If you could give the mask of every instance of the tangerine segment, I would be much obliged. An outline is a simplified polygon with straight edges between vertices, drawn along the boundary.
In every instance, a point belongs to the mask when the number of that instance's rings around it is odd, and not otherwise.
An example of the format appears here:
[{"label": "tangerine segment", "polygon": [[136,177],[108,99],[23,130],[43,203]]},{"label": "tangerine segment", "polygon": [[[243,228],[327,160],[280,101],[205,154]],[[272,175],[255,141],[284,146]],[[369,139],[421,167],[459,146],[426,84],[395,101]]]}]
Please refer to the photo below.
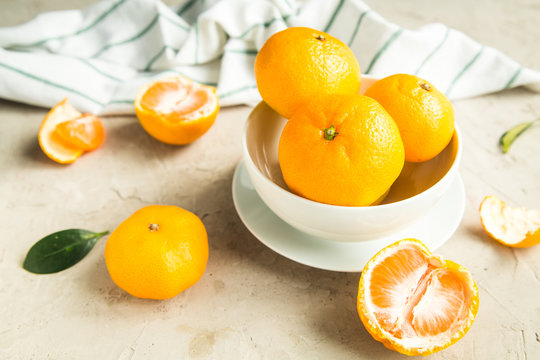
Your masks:
[{"label": "tangerine segment", "polygon": [[184,209],[174,206],[153,205],[139,209],[119,225],[110,236],[106,244],[105,253],[106,264],[110,275],[115,284],[133,296],[152,299],[166,299],[171,298],[193,285],[201,278],[205,270],[208,259],[208,243],[206,230],[201,220],[194,214]]},{"label": "tangerine segment", "polygon": [[214,87],[199,84],[183,76],[175,76],[158,80],[144,86],[139,90],[135,102],[136,115],[144,129],[152,136],[158,140],[169,144],[180,145],[191,143],[208,131],[216,119],[219,108],[219,101]]},{"label": "tangerine segment", "polygon": [[87,151],[91,151],[101,146],[105,138],[105,130],[102,122],[100,118],[91,114],[84,114],[79,117],[57,124],[55,130],[64,141],[75,148]]},{"label": "tangerine segment", "polygon": [[468,271],[460,265],[430,253],[426,246],[416,239],[404,239],[384,248],[368,262],[362,272],[359,287],[357,308],[361,319],[369,333],[377,340],[382,342],[386,347],[407,355],[427,355],[450,346],[464,336],[471,326],[477,313],[479,304],[477,287]]},{"label": "tangerine segment", "polygon": [[65,98],[51,109],[45,117],[41,124],[38,135],[38,140],[41,148],[46,155],[51,159],[59,163],[65,164],[73,162],[83,154],[84,150],[73,145],[65,141],[56,130],[58,124],[74,119],[79,118],[82,114],[69,103],[67,98]]},{"label": "tangerine segment", "polygon": [[513,208],[508,206],[501,200],[495,196],[486,196],[480,206],[480,215],[482,224],[486,232],[494,239],[507,246],[514,247],[529,247],[540,243],[540,210],[521,208]]}]

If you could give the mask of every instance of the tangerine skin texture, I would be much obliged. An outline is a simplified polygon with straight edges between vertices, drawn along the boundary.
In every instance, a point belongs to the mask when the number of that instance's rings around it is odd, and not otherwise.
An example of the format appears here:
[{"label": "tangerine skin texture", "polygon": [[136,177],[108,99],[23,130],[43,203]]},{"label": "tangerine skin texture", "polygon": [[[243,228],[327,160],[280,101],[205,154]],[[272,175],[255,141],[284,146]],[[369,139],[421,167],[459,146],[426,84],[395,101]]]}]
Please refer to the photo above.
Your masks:
[{"label": "tangerine skin texture", "polygon": [[388,112],[392,116],[399,128],[405,149],[405,160],[409,162],[421,162],[429,160],[438,155],[449,143],[454,132],[454,113],[452,105],[447,98],[430,83],[413,75],[403,74],[397,74],[382,79],[376,82],[366,91],[365,95],[373,98],[379,102]]},{"label": "tangerine skin texture", "polygon": [[255,60],[254,70],[258,89],[264,101],[278,113],[288,119],[292,116],[295,110],[308,100],[312,99],[315,95],[332,94],[354,94],[359,92],[361,72],[355,56],[350,48],[339,40],[321,31],[302,27],[292,27],[275,34],[268,39],[260,50]]},{"label": "tangerine skin texture", "polygon": [[[308,199],[327,204],[346,206],[367,206],[377,201],[390,187],[400,173],[404,164],[404,151],[398,128],[388,113],[373,99],[358,94],[325,96],[300,108],[288,122],[283,130],[279,144],[279,160],[284,180],[292,192]],[[324,130],[332,125],[336,128],[337,134],[331,141],[324,138]]]},{"label": "tangerine skin texture", "polygon": [[190,212],[175,206],[151,205],[138,210],[119,225],[110,236],[107,242],[105,250],[105,258],[107,267],[112,280],[121,288],[130,294],[139,298],[158,299],[166,299],[171,298],[193,285],[201,278],[205,270],[208,258],[208,246],[207,235],[204,225],[198,217]]}]

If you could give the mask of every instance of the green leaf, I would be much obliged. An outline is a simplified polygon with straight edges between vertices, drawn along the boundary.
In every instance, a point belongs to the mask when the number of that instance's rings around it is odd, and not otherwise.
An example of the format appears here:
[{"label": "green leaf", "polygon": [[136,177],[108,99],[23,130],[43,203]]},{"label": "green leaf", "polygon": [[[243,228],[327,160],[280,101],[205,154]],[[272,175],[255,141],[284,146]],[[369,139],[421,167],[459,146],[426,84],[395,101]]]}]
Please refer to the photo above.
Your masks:
[{"label": "green leaf", "polygon": [[27,254],[22,267],[32,273],[41,274],[46,274],[55,273],[66,269],[74,265],[84,258],[94,246],[99,238],[109,233],[109,231],[98,233],[80,229],[68,229],[51,234],[43,238],[34,244],[30,249]]},{"label": "green leaf", "polygon": [[504,133],[501,137],[499,141],[503,152],[507,153],[510,147],[515,140],[524,132],[529,128],[536,122],[540,120],[540,119],[536,119],[536,120],[520,124],[515,126]]}]

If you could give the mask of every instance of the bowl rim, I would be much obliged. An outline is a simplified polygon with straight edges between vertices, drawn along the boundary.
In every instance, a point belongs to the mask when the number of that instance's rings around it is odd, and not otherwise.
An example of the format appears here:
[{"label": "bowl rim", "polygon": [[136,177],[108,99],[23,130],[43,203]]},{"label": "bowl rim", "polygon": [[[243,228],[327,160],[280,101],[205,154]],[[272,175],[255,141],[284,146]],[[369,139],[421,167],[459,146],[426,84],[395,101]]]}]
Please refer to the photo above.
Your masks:
[{"label": "bowl rim", "polygon": [[[308,206],[317,207],[323,209],[333,209],[333,211],[365,211],[369,208],[369,211],[383,211],[404,206],[419,199],[428,197],[432,193],[436,192],[439,187],[446,181],[447,183],[450,174],[455,173],[460,165],[463,147],[462,140],[462,134],[457,124],[454,119],[454,132],[457,143],[457,149],[454,161],[444,176],[429,188],[415,195],[408,198],[390,203],[384,204],[360,206],[351,206],[335,205],[319,202],[305,198],[283,188],[275,183],[262,173],[252,159],[247,146],[247,129],[253,113],[257,108],[263,104],[271,108],[270,106],[261,100],[252,110],[244,123],[242,133],[242,143],[243,157],[247,164],[248,175],[249,173],[249,168],[253,168],[258,176],[266,184],[275,189],[286,197],[294,201],[306,204]],[[448,145],[453,141],[454,134]]]}]

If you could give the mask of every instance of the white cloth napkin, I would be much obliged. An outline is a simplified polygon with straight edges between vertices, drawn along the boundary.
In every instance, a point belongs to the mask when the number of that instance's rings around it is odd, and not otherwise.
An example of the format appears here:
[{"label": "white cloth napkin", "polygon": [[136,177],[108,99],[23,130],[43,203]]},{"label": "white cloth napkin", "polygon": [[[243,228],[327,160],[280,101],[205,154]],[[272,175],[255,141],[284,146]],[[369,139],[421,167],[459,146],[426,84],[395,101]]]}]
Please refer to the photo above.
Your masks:
[{"label": "white cloth napkin", "polygon": [[27,23],[14,27],[0,28],[0,98],[46,107],[51,107],[65,97],[81,111],[102,114],[134,113],[133,100],[139,86],[157,78],[177,74],[183,74],[199,82],[216,86],[221,105],[254,104],[260,100],[253,73],[254,58],[266,39],[274,33],[292,26],[307,26],[325,31],[340,39],[352,48],[364,73],[380,77],[400,72],[415,74],[430,81],[451,99],[475,96],[521,85],[540,84],[540,73],[526,68],[494,49],[477,43],[462,33],[441,24],[431,24],[415,30],[408,30],[387,21],[359,0],[210,0],[204,1],[184,0],[172,9],[158,0],[103,0],[84,9],[43,13]]}]

